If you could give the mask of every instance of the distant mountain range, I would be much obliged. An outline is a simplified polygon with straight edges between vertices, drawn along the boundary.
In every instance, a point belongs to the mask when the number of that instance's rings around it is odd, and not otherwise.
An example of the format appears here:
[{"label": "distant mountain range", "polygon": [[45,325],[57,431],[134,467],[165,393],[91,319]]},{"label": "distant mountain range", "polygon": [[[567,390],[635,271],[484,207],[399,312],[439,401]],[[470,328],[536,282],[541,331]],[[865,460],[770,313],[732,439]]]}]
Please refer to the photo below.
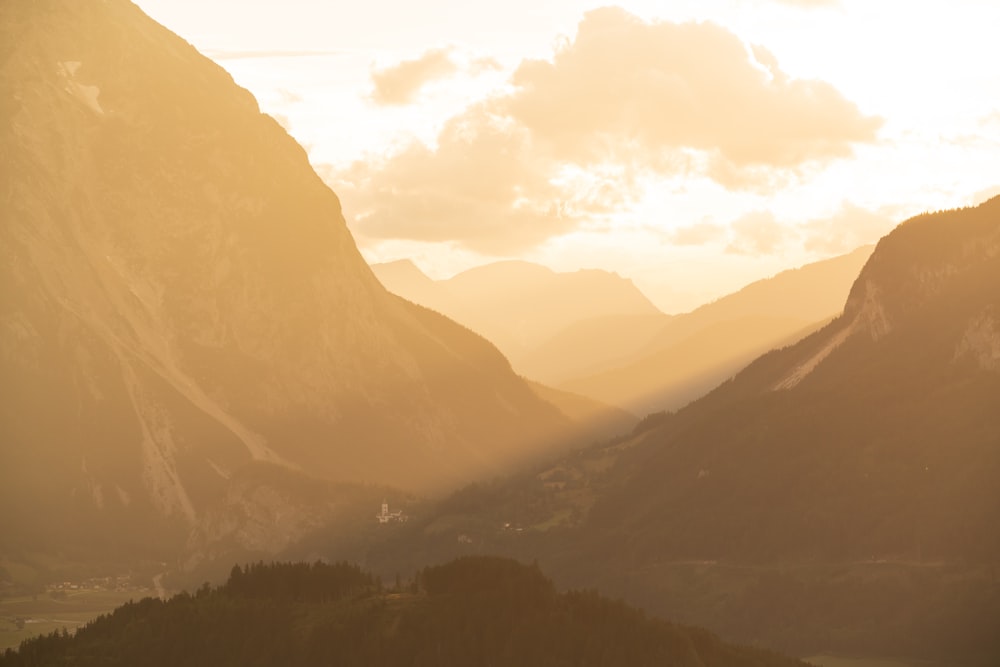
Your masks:
[{"label": "distant mountain range", "polygon": [[[851,286],[875,246],[863,246],[848,254],[779,273],[773,277],[755,282],[734,293],[664,322],[640,347],[630,350],[611,367],[593,374],[562,380],[557,386],[640,414],[678,408],[703,395],[737,372],[758,356],[772,349],[795,343],[839,314]],[[553,339],[538,349],[536,357],[553,359],[555,349],[579,349],[579,340],[600,341],[596,332],[583,333],[578,329]],[[609,324],[606,320],[599,325],[605,329]]]},{"label": "distant mountain range", "polygon": [[502,261],[473,268],[446,280],[433,281],[408,260],[372,265],[374,273],[388,290],[405,298],[438,311],[462,323],[498,345],[518,370],[535,379],[530,368],[520,368],[518,361],[528,351],[577,322],[608,316],[664,316],[631,281],[604,270],[582,270],[574,272],[556,272],[540,265],[524,261]]},{"label": "distant mountain range", "polygon": [[746,642],[756,638],[782,650],[921,657],[955,664],[1000,655],[993,619],[1000,617],[996,564],[1000,559],[1000,326],[1000,196],[974,208],[927,214],[908,220],[880,241],[854,283],[841,316],[796,344],[765,354],[705,397],[678,411],[648,416],[630,436],[568,456],[551,465],[497,484],[471,486],[446,500],[392,543],[369,551],[390,567],[403,567],[391,553],[435,559],[464,551],[453,535],[460,530],[476,550],[536,558],[566,586],[594,585],[660,613],[713,628]]},{"label": "distant mountain range", "polygon": [[314,481],[390,484],[412,492],[440,489],[503,471],[563,444],[572,422],[513,373],[507,360],[487,341],[443,316],[387,293],[363,261],[344,223],[338,199],[311,169],[305,152],[226,72],[124,0],[85,2],[4,2],[0,8],[0,155],[0,220],[0,552],[146,553],[155,558],[178,551],[192,533],[203,539],[249,540],[266,549],[269,534],[279,546],[336,504],[336,498],[319,501],[305,515],[292,500]]},{"label": "distant mountain range", "polygon": [[372,265],[372,269],[389,291],[452,317],[497,344],[511,361],[514,369],[528,378],[638,414],[679,407],[708,392],[765,351],[797,341],[839,314],[851,284],[874,248],[866,245],[849,254],[780,273],[683,315],[670,316],[659,312],[631,282],[610,273],[596,270],[560,273],[526,262],[501,262],[478,267],[447,280],[433,281],[408,260]]}]

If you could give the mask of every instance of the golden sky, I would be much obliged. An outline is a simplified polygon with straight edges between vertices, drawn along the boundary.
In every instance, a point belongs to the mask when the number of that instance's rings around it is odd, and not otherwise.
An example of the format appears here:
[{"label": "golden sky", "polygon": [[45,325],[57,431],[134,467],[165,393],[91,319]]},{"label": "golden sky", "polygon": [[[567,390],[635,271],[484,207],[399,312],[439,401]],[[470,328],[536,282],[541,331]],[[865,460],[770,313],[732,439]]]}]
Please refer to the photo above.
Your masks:
[{"label": "golden sky", "polygon": [[1000,23],[1000,2],[985,0],[916,3],[879,0],[687,0],[626,2],[613,6],[577,0],[509,0],[501,4],[448,0],[349,3],[297,0],[139,0],[141,8],[223,65],[306,147],[317,170],[340,195],[349,225],[366,257],[373,262],[409,257],[435,278],[500,258],[524,258],[561,270],[603,268],[631,278],[666,312],[680,312],[770,274],[874,242],[903,218],[918,212],[978,203],[1000,186],[1000,45],[993,32]]}]

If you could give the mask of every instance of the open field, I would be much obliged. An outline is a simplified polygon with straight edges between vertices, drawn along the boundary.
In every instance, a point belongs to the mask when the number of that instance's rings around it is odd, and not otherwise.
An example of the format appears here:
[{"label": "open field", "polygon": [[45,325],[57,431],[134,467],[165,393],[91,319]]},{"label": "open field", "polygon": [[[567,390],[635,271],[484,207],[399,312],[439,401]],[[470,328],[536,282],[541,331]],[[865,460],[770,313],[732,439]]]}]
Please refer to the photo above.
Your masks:
[{"label": "open field", "polygon": [[130,600],[138,600],[155,594],[151,588],[136,588],[127,590],[86,589],[67,591],[64,597],[53,598],[47,593],[34,596],[24,596],[0,599],[0,651],[9,648],[15,648],[25,639],[66,628],[69,632],[102,614],[107,613]]}]

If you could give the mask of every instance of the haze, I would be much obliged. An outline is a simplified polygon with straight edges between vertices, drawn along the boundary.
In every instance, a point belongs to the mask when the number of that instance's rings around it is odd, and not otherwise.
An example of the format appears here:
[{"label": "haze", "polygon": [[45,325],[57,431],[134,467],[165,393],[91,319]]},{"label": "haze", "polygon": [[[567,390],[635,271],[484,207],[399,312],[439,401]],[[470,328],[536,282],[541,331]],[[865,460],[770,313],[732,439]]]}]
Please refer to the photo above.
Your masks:
[{"label": "haze", "polygon": [[599,267],[632,279],[663,312],[682,312],[775,272],[873,243],[900,219],[927,210],[974,204],[985,199],[1000,165],[1000,113],[996,96],[1000,51],[989,27],[1000,22],[1000,6],[975,0],[943,4],[851,1],[814,2],[737,0],[709,2],[624,3],[617,9],[563,0],[490,4],[441,1],[418,5],[380,1],[342,11],[337,5],[301,1],[277,4],[143,0],[140,6],[222,63],[310,152],[311,161],[342,198],[350,228],[369,262],[409,258],[434,279],[498,259],[522,258],[560,271]]},{"label": "haze", "polygon": [[15,0],[0,3],[0,667],[175,665],[666,665],[703,667],[986,667],[1000,657],[1000,191],[999,6],[965,1],[936,6],[828,0],[637,3],[614,7],[558,0],[479,6],[448,1],[349,7],[326,3]]}]

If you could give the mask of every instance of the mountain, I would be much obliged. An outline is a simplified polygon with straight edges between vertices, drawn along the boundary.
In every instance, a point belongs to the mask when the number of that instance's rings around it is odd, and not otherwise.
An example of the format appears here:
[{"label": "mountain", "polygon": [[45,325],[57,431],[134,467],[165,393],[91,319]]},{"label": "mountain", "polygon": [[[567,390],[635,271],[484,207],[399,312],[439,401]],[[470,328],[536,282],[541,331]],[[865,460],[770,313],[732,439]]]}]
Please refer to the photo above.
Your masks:
[{"label": "mountain", "polygon": [[[604,359],[604,370],[558,381],[558,387],[642,414],[658,410],[673,410],[703,395],[768,350],[795,343],[839,314],[851,285],[873,250],[873,246],[864,246],[848,254],[803,266],[751,284],[737,292],[685,314],[676,316],[661,324],[655,334],[636,326],[641,346],[623,349],[616,365],[609,367],[611,359]],[[535,351],[538,359],[552,358],[555,349],[581,349],[580,340],[589,333],[592,347],[600,340],[595,331],[585,332],[578,331],[558,336]]]},{"label": "mountain", "polygon": [[270,505],[252,494],[290,499],[309,480],[390,484],[412,492],[447,488],[541,454],[563,437],[569,421],[513,373],[507,360],[487,341],[442,316],[387,293],[367,267],[346,228],[338,199],[311,169],[305,151],[225,71],[126,1],[43,0],[0,4],[0,153],[5,167],[0,171],[0,531],[3,551],[128,553],[129,548],[160,560],[211,515],[215,526],[229,525],[220,508],[256,513],[258,521],[298,523],[291,515],[268,515]]},{"label": "mountain", "polygon": [[[695,555],[707,558],[860,558],[878,556],[955,559],[1000,556],[1000,536],[988,528],[1000,517],[1000,497],[991,491],[1000,477],[1000,364],[1000,198],[979,207],[922,216],[905,222],[880,242],[852,288],[841,316],[800,343],[764,356],[727,384],[646,434],[620,462],[620,474],[629,481],[608,495],[594,513],[611,512],[616,531],[645,526],[632,547],[664,553],[656,535],[667,536],[673,556]],[[701,511],[714,515],[711,532],[698,526]],[[627,519],[611,510],[616,503],[630,507]],[[693,501],[701,510],[693,515],[680,509]],[[631,502],[644,499],[638,510]]]},{"label": "mountain", "polygon": [[709,391],[765,351],[797,341],[839,313],[849,288],[874,247],[864,246],[848,254],[777,274],[684,315],[669,316],[660,312],[629,281],[602,271],[554,272],[538,265],[517,261],[499,262],[472,269],[447,280],[433,281],[407,259],[371,266],[388,290],[455,319],[488,338],[503,350],[518,373],[539,382],[638,414],[679,407]]},{"label": "mountain", "polygon": [[[906,221],[880,241],[852,287],[842,315],[798,343],[768,353],[703,398],[678,411],[648,416],[631,435],[565,457],[550,466],[491,485],[473,485],[450,497],[391,543],[371,548],[372,566],[403,567],[391,554],[436,558],[470,549],[534,558],[564,586],[593,586],[662,615],[710,628],[727,637],[796,653],[919,658],[946,664],[992,664],[1000,651],[994,624],[1000,613],[995,564],[1000,560],[1000,283],[1000,197],[976,207],[923,215]],[[466,535],[469,545],[455,544],[456,531]]]},{"label": "mountain", "polygon": [[562,389],[584,395],[608,404],[621,406],[638,414],[646,414],[660,410],[674,410],[707,393],[739,371],[755,358],[771,349],[795,343],[827,322],[812,323],[792,318],[746,316],[707,325],[687,337],[646,354],[634,362],[590,376],[567,381],[558,385]]},{"label": "mountain", "polygon": [[467,326],[496,344],[510,358],[514,368],[524,375],[537,379],[533,366],[521,363],[521,359],[535,346],[566,328],[583,321],[608,316],[640,316],[668,320],[629,280],[603,270],[582,270],[574,272],[555,272],[543,266],[523,261],[502,261],[470,269],[447,280],[431,281],[411,263],[405,260],[371,266],[376,275],[391,292],[444,314]]},{"label": "mountain", "polygon": [[435,310],[441,311],[438,301],[443,295],[443,291],[439,282],[433,280],[421,271],[411,260],[403,259],[385,263],[372,264],[371,268],[380,282],[391,292],[401,296],[413,302]]},{"label": "mountain", "polygon": [[655,314],[609,315],[577,321],[525,352],[518,360],[526,375],[555,386],[568,385],[573,381],[615,368],[626,363],[647,347],[675,316],[656,312]]},{"label": "mountain", "polygon": [[557,408],[590,436],[593,441],[607,439],[630,431],[639,421],[636,416],[619,408],[605,404],[584,396],[552,388],[527,379],[528,383],[539,397]]},{"label": "mountain", "polygon": [[703,630],[672,625],[590,592],[557,593],[551,583],[535,568],[498,558],[466,558],[423,570],[410,585],[384,590],[372,575],[346,563],[283,564],[235,566],[226,584],[177,595],[167,601],[149,598],[130,603],[78,630],[73,636],[55,634],[24,642],[18,650],[0,655],[0,665],[5,667],[61,664],[88,665],[303,665],[336,664],[381,666],[424,665],[673,665],[680,667],[791,667],[805,663],[763,650],[729,645]]}]

